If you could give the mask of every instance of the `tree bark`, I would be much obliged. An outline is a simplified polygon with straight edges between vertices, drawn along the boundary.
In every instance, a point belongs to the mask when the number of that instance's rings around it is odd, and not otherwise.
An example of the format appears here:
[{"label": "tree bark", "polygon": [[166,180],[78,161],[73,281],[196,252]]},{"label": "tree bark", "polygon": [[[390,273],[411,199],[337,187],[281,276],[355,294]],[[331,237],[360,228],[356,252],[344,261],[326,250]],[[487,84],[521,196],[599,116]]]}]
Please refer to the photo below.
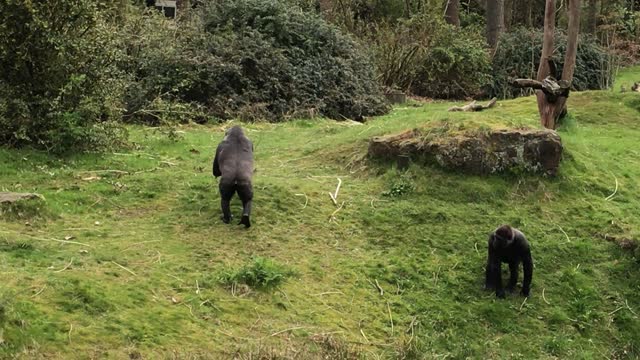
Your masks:
[{"label": "tree bark", "polygon": [[497,45],[499,37],[504,27],[504,0],[488,0],[487,3],[486,19],[487,23],[487,27],[486,31],[487,35],[487,41],[489,45],[492,49],[495,49]]},{"label": "tree bark", "polygon": [[456,26],[460,26],[459,11],[459,0],[445,0],[445,21],[449,24]]},{"label": "tree bark", "polygon": [[504,30],[507,31],[512,27],[513,21],[513,13],[515,5],[514,2],[517,0],[504,0]]},{"label": "tree bark", "polygon": [[567,0],[569,22],[567,36],[567,47],[562,75],[562,80],[553,85],[556,74],[551,74],[551,58],[553,54],[554,43],[553,38],[555,30],[555,0],[546,0],[544,33],[542,54],[538,71],[537,79],[541,84],[545,82],[550,85],[558,88],[559,93],[549,92],[550,88],[538,90],[536,93],[541,122],[544,127],[551,129],[555,129],[562,114],[566,113],[566,103],[575,68],[578,40],[578,35],[580,27],[580,20],[581,0]]},{"label": "tree bark", "polygon": [[597,29],[597,24],[599,12],[599,0],[589,0],[588,5],[587,11],[587,15],[585,27],[586,32],[591,34],[595,34]]}]

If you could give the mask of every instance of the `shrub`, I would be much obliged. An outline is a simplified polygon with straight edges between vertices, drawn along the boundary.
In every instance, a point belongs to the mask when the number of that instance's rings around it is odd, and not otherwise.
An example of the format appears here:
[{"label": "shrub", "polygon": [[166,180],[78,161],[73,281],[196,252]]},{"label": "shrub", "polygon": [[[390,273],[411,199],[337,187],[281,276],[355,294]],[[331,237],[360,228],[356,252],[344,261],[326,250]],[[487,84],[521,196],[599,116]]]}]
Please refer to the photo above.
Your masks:
[{"label": "shrub", "polygon": [[3,5],[4,18],[0,25],[0,86],[0,142],[15,147],[28,145],[56,152],[62,152],[70,150],[91,150],[105,147],[121,142],[125,134],[113,121],[119,120],[121,90],[123,86],[113,64],[119,53],[115,44],[116,39],[108,23],[102,20],[95,2],[87,0],[35,2],[23,0],[10,0]]},{"label": "shrub", "polygon": [[[488,95],[503,98],[510,98],[530,94],[531,90],[513,88],[509,83],[509,78],[536,78],[537,71],[540,60],[543,34],[540,30],[518,29],[512,32],[504,33],[501,37],[493,59],[493,70],[494,76],[492,85],[488,89]],[[579,39],[575,72],[572,87],[576,91],[605,89],[612,85],[614,65],[610,64],[613,60],[594,38],[587,35],[581,35]],[[565,33],[557,32],[555,36],[556,51],[553,59],[561,76],[567,38]]]},{"label": "shrub", "polygon": [[381,82],[388,88],[399,88],[417,95],[438,98],[462,98],[477,95],[490,79],[490,64],[484,38],[476,31],[458,28],[445,24],[439,16],[424,14],[405,21],[400,21],[395,25],[383,24],[374,26],[369,30],[368,41],[375,44],[375,55]]},{"label": "shrub", "polygon": [[236,270],[230,269],[223,272],[219,278],[221,283],[227,286],[231,286],[239,284],[245,284],[252,288],[261,289],[268,289],[277,287],[289,277],[294,274],[293,272],[269,259],[260,257],[256,257],[248,264]]},{"label": "shrub", "polygon": [[320,18],[317,14],[305,12],[285,1],[271,0],[222,0],[204,4],[195,11],[189,19],[179,23],[179,31],[175,31],[162,19],[155,19],[157,26],[141,25],[143,36],[139,37],[140,44],[135,46],[134,69],[135,90],[129,92],[127,97],[128,113],[133,114],[147,106],[149,99],[165,97],[203,106],[208,115],[223,119],[239,117],[249,120],[265,119],[278,121],[303,114],[313,113],[337,119],[361,117],[385,113],[389,109],[375,80],[374,69],[363,51],[354,40]]}]

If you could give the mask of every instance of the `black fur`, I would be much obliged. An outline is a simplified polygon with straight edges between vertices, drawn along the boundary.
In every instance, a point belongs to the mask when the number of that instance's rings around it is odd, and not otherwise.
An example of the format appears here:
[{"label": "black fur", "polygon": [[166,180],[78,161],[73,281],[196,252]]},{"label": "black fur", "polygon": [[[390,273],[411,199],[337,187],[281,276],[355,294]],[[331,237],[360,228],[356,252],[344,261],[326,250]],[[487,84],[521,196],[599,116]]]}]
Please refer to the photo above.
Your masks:
[{"label": "black fur", "polygon": [[230,201],[236,191],[243,204],[243,213],[239,225],[242,224],[247,228],[251,227],[250,217],[253,195],[252,185],[253,163],[253,144],[244,134],[240,126],[234,126],[226,132],[225,136],[222,142],[218,145],[213,163],[213,174],[216,178],[221,176],[219,187],[221,199],[222,219],[224,223],[229,223],[232,218],[230,208]]},{"label": "black fur", "polygon": [[508,263],[510,270],[510,279],[507,285],[507,290],[511,292],[515,289],[518,277],[518,269],[521,261],[523,265],[524,276],[521,294],[526,297],[529,297],[532,277],[533,265],[529,244],[522,232],[507,225],[503,225],[497,229],[490,235],[488,245],[488,260],[486,270],[486,280],[485,285],[487,289],[495,289],[497,298],[505,298],[505,291],[502,286],[501,271],[501,263]]}]

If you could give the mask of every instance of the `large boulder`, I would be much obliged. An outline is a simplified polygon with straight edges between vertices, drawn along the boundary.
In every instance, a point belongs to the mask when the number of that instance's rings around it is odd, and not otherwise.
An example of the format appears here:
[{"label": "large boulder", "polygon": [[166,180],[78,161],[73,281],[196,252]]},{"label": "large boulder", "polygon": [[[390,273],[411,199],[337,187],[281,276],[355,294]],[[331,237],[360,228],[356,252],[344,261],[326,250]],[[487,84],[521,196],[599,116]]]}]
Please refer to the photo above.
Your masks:
[{"label": "large boulder", "polygon": [[451,133],[443,132],[436,129],[416,129],[394,135],[371,138],[368,152],[370,157],[398,161],[399,164],[406,163],[406,159],[433,161],[445,168],[460,170],[474,174],[489,174],[505,172],[523,172],[540,173],[552,176],[556,176],[562,156],[563,147],[560,137],[554,130],[543,130],[504,129],[483,131],[479,130]]}]

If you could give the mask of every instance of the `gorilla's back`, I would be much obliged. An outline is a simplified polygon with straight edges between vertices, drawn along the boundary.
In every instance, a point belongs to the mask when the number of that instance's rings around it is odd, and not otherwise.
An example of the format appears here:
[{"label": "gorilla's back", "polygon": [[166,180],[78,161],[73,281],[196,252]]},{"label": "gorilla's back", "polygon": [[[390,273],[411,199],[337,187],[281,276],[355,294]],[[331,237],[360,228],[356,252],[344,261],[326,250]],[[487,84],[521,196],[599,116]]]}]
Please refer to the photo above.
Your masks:
[{"label": "gorilla's back", "polygon": [[253,146],[251,141],[244,135],[228,136],[223,142],[219,161],[223,179],[238,181],[250,181],[253,173]]}]

